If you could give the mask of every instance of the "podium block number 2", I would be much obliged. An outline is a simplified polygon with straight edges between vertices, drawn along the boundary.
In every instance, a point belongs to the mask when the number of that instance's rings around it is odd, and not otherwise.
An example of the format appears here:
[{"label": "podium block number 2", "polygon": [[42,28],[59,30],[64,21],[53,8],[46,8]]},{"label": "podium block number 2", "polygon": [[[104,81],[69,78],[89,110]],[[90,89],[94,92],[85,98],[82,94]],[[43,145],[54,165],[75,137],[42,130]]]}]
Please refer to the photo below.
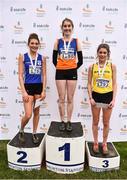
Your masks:
[{"label": "podium block number 2", "polygon": [[64,151],[64,161],[70,161],[70,143],[65,143],[64,145],[58,148],[60,152],[61,151]]},{"label": "podium block number 2", "polygon": [[27,163],[27,160],[24,159],[27,157],[27,153],[23,151],[19,151],[18,150],[17,155],[20,155],[19,159],[16,161],[19,163]]}]

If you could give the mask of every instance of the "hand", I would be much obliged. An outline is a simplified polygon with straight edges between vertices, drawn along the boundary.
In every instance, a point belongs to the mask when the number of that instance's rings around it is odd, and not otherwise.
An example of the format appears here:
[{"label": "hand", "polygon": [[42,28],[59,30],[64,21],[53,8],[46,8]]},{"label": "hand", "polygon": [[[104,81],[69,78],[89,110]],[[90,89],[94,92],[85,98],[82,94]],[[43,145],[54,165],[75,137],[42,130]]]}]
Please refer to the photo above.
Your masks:
[{"label": "hand", "polygon": [[41,93],[41,98],[39,99],[44,100],[46,96],[46,93],[44,92]]},{"label": "hand", "polygon": [[90,103],[93,107],[94,105],[95,107],[96,103],[92,97],[90,100]]},{"label": "hand", "polygon": [[29,100],[29,94],[28,96],[27,92],[23,92],[25,93],[22,93],[22,97],[24,102],[28,102]]},{"label": "hand", "polygon": [[108,108],[113,108],[115,103],[115,101],[113,99],[108,106]]}]

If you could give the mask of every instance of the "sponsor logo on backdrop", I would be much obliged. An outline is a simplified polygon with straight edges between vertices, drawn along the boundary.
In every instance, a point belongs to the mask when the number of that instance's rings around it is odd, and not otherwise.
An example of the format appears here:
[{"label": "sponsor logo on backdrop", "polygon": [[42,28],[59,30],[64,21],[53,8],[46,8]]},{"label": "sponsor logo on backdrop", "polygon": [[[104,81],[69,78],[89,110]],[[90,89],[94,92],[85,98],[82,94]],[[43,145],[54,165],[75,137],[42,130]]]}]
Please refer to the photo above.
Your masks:
[{"label": "sponsor logo on backdrop", "polygon": [[0,86],[0,92],[8,92],[8,86],[4,85],[2,86]]},{"label": "sponsor logo on backdrop", "polygon": [[91,55],[87,56],[85,56],[87,55],[83,56],[83,60],[86,64],[86,62],[94,63],[95,61],[95,57]]},{"label": "sponsor logo on backdrop", "polygon": [[85,109],[89,108],[89,100],[87,98],[83,98],[85,99],[81,101],[80,104],[80,109]]},{"label": "sponsor logo on backdrop", "polygon": [[105,26],[105,33],[112,34],[114,31],[115,30],[112,24],[112,21],[109,21]]},{"label": "sponsor logo on backdrop", "polygon": [[10,119],[11,117],[12,116],[8,113],[0,113],[0,119]]},{"label": "sponsor logo on backdrop", "polygon": [[15,99],[15,103],[18,104],[23,104],[23,100]]},{"label": "sponsor logo on backdrop", "polygon": [[87,90],[87,86],[82,85],[78,85],[78,90]]},{"label": "sponsor logo on backdrop", "polygon": [[39,17],[44,17],[45,13],[46,15],[46,10],[44,9],[42,4],[40,4],[40,6],[36,8],[35,13],[36,11],[36,16]]},{"label": "sponsor logo on backdrop", "polygon": [[3,125],[2,124],[0,129],[1,133],[8,133],[9,131],[9,129],[5,123]]},{"label": "sponsor logo on backdrop", "polygon": [[84,123],[83,128],[83,129],[85,136],[88,132],[88,129]]},{"label": "sponsor logo on backdrop", "polygon": [[0,68],[0,80],[2,80],[6,77],[5,76]]},{"label": "sponsor logo on backdrop", "polygon": [[102,39],[102,43],[104,43],[109,44],[110,48],[112,46],[116,46],[117,45],[117,41],[115,40],[108,40]]},{"label": "sponsor logo on backdrop", "polygon": [[48,128],[44,122],[41,127],[40,125],[40,132],[45,133],[48,131]]},{"label": "sponsor logo on backdrop", "polygon": [[7,104],[3,97],[1,97],[0,100],[0,108],[6,108],[7,106]]},{"label": "sponsor logo on backdrop", "polygon": [[21,15],[21,14],[25,14],[26,12],[26,8],[22,7],[15,7],[11,6],[10,8],[10,12]]},{"label": "sponsor logo on backdrop", "polygon": [[11,42],[12,45],[16,45],[18,47],[26,47],[27,46],[27,42],[24,40],[18,40],[12,39]]},{"label": "sponsor logo on backdrop", "polygon": [[0,32],[3,32],[4,30],[4,25],[0,25]]},{"label": "sponsor logo on backdrop", "polygon": [[114,15],[118,14],[119,10],[118,7],[106,7],[105,5],[103,6],[102,7],[102,12],[104,12],[110,15]]},{"label": "sponsor logo on backdrop", "polygon": [[18,21],[14,26],[14,33],[17,34],[22,34],[23,32],[23,28],[20,21]]},{"label": "sponsor logo on backdrop", "polygon": [[126,99],[122,101],[122,109],[127,109],[127,99]]},{"label": "sponsor logo on backdrop", "polygon": [[125,60],[127,60],[127,55],[125,54],[123,54],[123,58],[122,56],[123,60],[127,61]]},{"label": "sponsor logo on backdrop", "polygon": [[46,47],[46,43],[44,41],[43,37],[40,37],[40,47],[41,45],[40,49],[45,49]]},{"label": "sponsor logo on backdrop", "polygon": [[21,95],[22,94],[21,87],[19,85],[17,88],[17,94]]},{"label": "sponsor logo on backdrop", "polygon": [[37,30],[44,31],[48,31],[50,26],[50,25],[46,23],[42,24],[43,23],[38,23],[34,22],[33,24],[33,28]]},{"label": "sponsor logo on backdrop", "polygon": [[120,113],[118,117],[120,118],[118,119],[127,120],[127,114]]},{"label": "sponsor logo on backdrop", "polygon": [[[30,126],[26,125],[24,128],[24,132],[26,129],[26,131],[30,131],[32,128]],[[20,130],[21,125],[18,125],[17,129]]]},{"label": "sponsor logo on backdrop", "polygon": [[46,102],[44,101],[46,100],[43,100],[41,105],[40,108],[43,108],[41,109],[46,108],[48,107],[48,103]]},{"label": "sponsor logo on backdrop", "polygon": [[125,23],[124,26],[125,30],[127,27],[127,23]]},{"label": "sponsor logo on backdrop", "polygon": [[123,135],[127,135],[127,125],[123,125],[120,129],[120,134]]},{"label": "sponsor logo on backdrop", "polygon": [[85,24],[81,22],[79,24],[79,28],[84,30],[85,31],[94,31],[95,29],[95,24],[90,23],[92,24]]},{"label": "sponsor logo on backdrop", "polygon": [[3,64],[1,63],[6,63],[7,62],[7,58],[4,56],[0,56],[0,63]]},{"label": "sponsor logo on backdrop", "polygon": [[127,90],[127,85],[121,85],[121,90]]},{"label": "sponsor logo on backdrop", "polygon": [[[101,131],[103,132],[103,127],[99,126],[98,129],[98,131],[102,132]],[[109,134],[112,130],[111,127],[110,129],[109,127]]]},{"label": "sponsor logo on backdrop", "polygon": [[82,40],[82,49],[89,50],[91,48],[92,44],[89,40],[87,36],[85,40]]},{"label": "sponsor logo on backdrop", "polygon": [[88,68],[84,68],[81,72],[81,79],[84,80],[88,80]]},{"label": "sponsor logo on backdrop", "polygon": [[15,70],[13,70],[13,75],[18,75],[18,70],[13,69]]},{"label": "sponsor logo on backdrop", "polygon": [[86,4],[86,6],[82,8],[82,13],[83,17],[90,17],[92,15],[93,11],[92,9],[91,9],[89,4]]},{"label": "sponsor logo on backdrop", "polygon": [[51,119],[51,114],[49,113],[40,113],[40,118],[45,119]]},{"label": "sponsor logo on backdrop", "polygon": [[71,14],[72,12],[72,7],[68,6],[64,7],[66,6],[62,6],[58,5],[56,7],[56,12],[67,14]]},{"label": "sponsor logo on backdrop", "polygon": [[87,121],[91,120],[92,116],[90,112],[90,114],[82,113],[77,113],[77,117],[80,119],[87,120]]},{"label": "sponsor logo on backdrop", "polygon": [[127,80],[127,72],[124,72],[124,80]]}]

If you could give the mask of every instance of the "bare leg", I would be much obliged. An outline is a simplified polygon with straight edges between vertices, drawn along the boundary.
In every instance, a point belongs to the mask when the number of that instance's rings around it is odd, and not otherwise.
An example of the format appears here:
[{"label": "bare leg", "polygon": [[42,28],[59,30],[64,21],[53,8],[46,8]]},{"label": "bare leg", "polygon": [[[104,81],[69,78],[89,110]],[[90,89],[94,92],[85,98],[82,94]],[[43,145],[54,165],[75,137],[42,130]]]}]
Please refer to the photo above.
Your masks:
[{"label": "bare leg", "polygon": [[93,133],[94,143],[98,143],[98,127],[100,112],[101,108],[98,108],[94,106],[91,106],[93,118],[92,129]]},{"label": "bare leg", "polygon": [[103,144],[106,144],[107,142],[107,140],[109,132],[109,122],[111,115],[112,111],[113,110],[109,108],[107,109],[103,109]]},{"label": "bare leg", "polygon": [[61,121],[64,121],[65,113],[65,102],[66,88],[66,80],[56,80],[56,84],[59,98],[58,102],[59,110]]},{"label": "bare leg", "polygon": [[25,115],[24,116],[21,121],[21,130],[23,130],[25,126],[28,122],[32,115],[32,110],[33,100],[33,96],[29,96],[29,101],[28,102],[24,102]]},{"label": "bare leg", "polygon": [[67,80],[67,120],[70,121],[71,121],[72,114],[73,110],[73,100],[74,94],[76,87],[77,81],[75,80]]},{"label": "bare leg", "polygon": [[[38,108],[33,109],[33,114],[34,112],[33,119],[33,133],[36,133],[39,121],[39,117],[40,107],[36,107]],[[35,95],[35,102],[36,100],[36,99],[40,98],[40,95]]]}]

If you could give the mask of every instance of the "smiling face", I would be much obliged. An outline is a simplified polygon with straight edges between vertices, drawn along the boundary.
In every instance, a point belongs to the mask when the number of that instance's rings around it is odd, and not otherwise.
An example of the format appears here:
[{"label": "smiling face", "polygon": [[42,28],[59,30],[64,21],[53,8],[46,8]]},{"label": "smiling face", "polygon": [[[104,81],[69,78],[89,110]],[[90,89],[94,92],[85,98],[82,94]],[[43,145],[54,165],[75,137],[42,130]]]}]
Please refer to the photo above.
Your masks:
[{"label": "smiling face", "polygon": [[40,45],[39,41],[36,39],[30,39],[30,41],[28,45],[30,49],[31,52],[36,53],[37,52]]},{"label": "smiling face", "polygon": [[106,48],[100,48],[97,54],[99,59],[99,61],[104,62],[108,59],[108,53]]},{"label": "smiling face", "polygon": [[73,31],[73,25],[72,21],[68,20],[64,20],[62,24],[62,30],[63,36],[66,36],[67,37],[71,35]]}]

